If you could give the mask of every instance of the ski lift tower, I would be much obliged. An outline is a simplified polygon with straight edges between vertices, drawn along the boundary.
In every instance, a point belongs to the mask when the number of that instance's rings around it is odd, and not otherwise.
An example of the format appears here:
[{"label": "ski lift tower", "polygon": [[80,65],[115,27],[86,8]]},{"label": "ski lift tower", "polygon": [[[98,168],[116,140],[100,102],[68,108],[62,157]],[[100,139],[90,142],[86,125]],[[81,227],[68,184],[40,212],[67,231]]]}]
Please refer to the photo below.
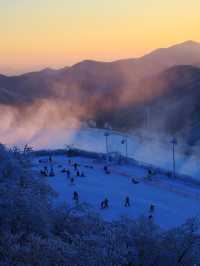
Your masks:
[{"label": "ski lift tower", "polygon": [[173,163],[173,177],[175,177],[175,169],[176,171],[175,166],[176,166],[175,163],[175,145],[179,144],[178,143],[177,138],[173,137],[172,142],[171,140],[172,145],[172,149]]}]

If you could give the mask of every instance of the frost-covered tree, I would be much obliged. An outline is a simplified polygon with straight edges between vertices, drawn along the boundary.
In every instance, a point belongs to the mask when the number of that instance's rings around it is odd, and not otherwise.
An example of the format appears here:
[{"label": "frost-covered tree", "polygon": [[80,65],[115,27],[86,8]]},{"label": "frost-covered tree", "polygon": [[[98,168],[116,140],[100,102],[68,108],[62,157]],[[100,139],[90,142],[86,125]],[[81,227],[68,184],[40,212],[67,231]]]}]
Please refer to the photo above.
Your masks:
[{"label": "frost-covered tree", "polygon": [[199,228],[197,219],[192,219],[188,221],[182,226],[167,231],[163,231],[151,221],[143,217],[137,220],[133,221],[124,217],[118,221],[108,222],[103,221],[98,215],[92,213],[88,205],[82,205],[71,209],[66,206],[53,207],[52,202],[52,198],[54,194],[50,187],[46,184],[43,178],[34,173],[31,169],[29,152],[21,152],[16,148],[9,150],[0,144],[0,266],[52,266],[56,265],[63,266],[156,266],[200,265],[200,251]]},{"label": "frost-covered tree", "polygon": [[50,224],[51,214],[50,197],[53,193],[50,188],[38,177],[31,172],[24,156],[17,151],[8,151],[2,146],[0,146],[0,217],[1,215],[0,224],[0,231],[10,231],[13,233],[22,233],[26,234],[35,232],[39,232],[45,234],[48,232]]}]

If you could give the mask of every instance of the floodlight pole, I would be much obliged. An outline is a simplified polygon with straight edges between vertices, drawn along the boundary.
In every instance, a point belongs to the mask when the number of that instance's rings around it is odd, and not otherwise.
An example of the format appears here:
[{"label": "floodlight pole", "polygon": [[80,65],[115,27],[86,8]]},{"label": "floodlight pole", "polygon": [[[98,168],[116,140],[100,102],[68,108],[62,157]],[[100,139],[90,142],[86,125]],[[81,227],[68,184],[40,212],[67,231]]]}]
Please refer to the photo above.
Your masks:
[{"label": "floodlight pole", "polygon": [[128,142],[127,137],[126,137],[122,139],[121,144],[124,145],[125,143],[125,156],[127,162],[128,156]]},{"label": "floodlight pole", "polygon": [[108,138],[110,134],[107,132],[104,133],[105,139],[106,148],[107,160],[108,158],[108,151],[109,153],[108,144]]},{"label": "floodlight pole", "polygon": [[173,175],[175,178],[175,145],[173,142]]},{"label": "floodlight pole", "polygon": [[176,168],[175,170],[176,166],[175,161],[175,145],[177,144],[177,140],[178,139],[174,138],[172,140],[172,148],[173,162],[173,177],[175,178],[176,173],[175,175],[176,170],[175,172]]},{"label": "floodlight pole", "polygon": [[126,156],[126,162],[128,159],[128,140],[126,136],[125,142]]}]

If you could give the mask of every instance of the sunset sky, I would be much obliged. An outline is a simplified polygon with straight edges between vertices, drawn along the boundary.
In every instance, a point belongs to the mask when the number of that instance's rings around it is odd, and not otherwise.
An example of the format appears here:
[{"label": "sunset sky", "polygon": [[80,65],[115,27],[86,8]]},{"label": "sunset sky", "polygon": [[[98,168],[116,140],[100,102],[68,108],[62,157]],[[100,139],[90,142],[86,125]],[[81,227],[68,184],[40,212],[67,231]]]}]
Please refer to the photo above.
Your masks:
[{"label": "sunset sky", "polygon": [[137,57],[159,47],[165,47],[188,40],[200,41],[200,0],[107,0],[0,0],[0,32],[1,36],[0,47],[0,73],[15,74],[45,67],[60,67],[72,64],[84,59],[92,59],[108,61],[122,58]]}]

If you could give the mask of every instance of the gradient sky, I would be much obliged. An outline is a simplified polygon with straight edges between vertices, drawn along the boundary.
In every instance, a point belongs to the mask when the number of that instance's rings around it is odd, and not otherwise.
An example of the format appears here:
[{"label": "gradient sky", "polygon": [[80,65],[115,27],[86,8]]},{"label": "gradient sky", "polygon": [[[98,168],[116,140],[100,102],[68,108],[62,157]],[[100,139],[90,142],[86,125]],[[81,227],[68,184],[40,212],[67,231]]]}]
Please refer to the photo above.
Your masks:
[{"label": "gradient sky", "polygon": [[150,51],[159,47],[165,47],[188,40],[200,41],[200,0],[0,0],[0,72],[12,74],[38,69],[49,66],[52,67],[60,67],[72,64],[84,59],[92,59],[108,61],[123,58],[140,56]]}]

